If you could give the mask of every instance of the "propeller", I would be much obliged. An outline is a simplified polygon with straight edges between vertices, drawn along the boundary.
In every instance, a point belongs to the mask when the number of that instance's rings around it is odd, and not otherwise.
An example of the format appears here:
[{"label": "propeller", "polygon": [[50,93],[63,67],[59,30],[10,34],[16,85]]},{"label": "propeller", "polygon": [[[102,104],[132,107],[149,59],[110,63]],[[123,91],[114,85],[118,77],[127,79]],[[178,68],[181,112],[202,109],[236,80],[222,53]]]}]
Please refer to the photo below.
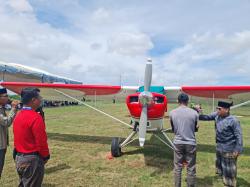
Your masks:
[{"label": "propeller", "polygon": [[144,82],[144,92],[142,92],[139,96],[139,100],[142,105],[142,110],[139,123],[139,143],[142,148],[144,145],[146,133],[148,116],[147,117],[148,106],[152,101],[153,97],[149,90],[150,90],[151,83],[152,77],[152,60],[148,58],[145,71]]}]

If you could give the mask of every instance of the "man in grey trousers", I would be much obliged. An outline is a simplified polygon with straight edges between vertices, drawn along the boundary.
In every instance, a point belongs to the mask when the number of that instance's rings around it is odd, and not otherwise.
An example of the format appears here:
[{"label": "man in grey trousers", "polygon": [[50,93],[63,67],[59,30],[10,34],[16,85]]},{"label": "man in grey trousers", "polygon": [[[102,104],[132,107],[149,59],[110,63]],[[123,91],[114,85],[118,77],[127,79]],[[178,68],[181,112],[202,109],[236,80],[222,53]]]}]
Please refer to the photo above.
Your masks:
[{"label": "man in grey trousers", "polygon": [[179,107],[175,109],[170,112],[170,121],[172,128],[175,135],[173,142],[175,146],[174,157],[174,171],[175,187],[181,187],[181,176],[182,170],[186,162],[187,168],[187,187],[194,187],[196,183],[196,142],[195,133],[198,129],[198,124],[197,124],[199,116],[197,112],[187,106],[189,101],[188,95],[181,93],[178,97]]},{"label": "man in grey trousers", "polygon": [[17,109],[18,102],[17,101],[13,101],[12,104],[12,108],[7,117],[7,115],[5,111],[5,105],[8,103],[9,99],[7,94],[7,90],[4,88],[0,88],[0,179],[2,174],[5,158],[5,156],[8,143],[9,145],[8,131],[8,127],[11,125],[16,113]]}]

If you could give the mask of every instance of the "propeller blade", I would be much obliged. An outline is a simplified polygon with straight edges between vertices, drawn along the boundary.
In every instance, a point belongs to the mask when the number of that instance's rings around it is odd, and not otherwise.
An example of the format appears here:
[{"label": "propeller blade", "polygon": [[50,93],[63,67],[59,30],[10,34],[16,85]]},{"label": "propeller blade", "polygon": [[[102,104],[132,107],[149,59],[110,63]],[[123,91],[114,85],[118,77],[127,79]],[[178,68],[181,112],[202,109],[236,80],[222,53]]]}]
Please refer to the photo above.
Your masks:
[{"label": "propeller blade", "polygon": [[147,105],[144,105],[142,109],[142,110],[139,123],[139,142],[141,147],[145,146],[144,145],[146,133],[147,123]]},{"label": "propeller blade", "polygon": [[149,59],[147,64],[146,65],[145,73],[144,82],[144,91],[149,91],[151,83],[152,77],[152,63],[151,59]]}]

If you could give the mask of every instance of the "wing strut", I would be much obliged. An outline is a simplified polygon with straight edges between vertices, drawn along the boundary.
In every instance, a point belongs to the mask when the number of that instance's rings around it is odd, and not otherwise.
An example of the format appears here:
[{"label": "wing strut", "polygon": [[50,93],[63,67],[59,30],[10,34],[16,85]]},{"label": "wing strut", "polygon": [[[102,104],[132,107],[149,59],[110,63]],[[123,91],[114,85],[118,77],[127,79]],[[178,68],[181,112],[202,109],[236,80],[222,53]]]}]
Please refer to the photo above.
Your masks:
[{"label": "wing strut", "polygon": [[66,97],[67,97],[76,101],[96,111],[103,114],[104,115],[105,115],[113,119],[114,120],[115,120],[123,124],[124,125],[128,126],[128,127],[132,128],[132,126],[128,124],[113,116],[111,116],[111,115],[104,112],[96,108],[81,101],[63,92],[56,89],[54,89],[55,91],[65,96]]},{"label": "wing strut", "polygon": [[250,103],[250,100],[249,99],[248,101],[235,105],[229,108],[231,109],[235,109],[248,104]]}]

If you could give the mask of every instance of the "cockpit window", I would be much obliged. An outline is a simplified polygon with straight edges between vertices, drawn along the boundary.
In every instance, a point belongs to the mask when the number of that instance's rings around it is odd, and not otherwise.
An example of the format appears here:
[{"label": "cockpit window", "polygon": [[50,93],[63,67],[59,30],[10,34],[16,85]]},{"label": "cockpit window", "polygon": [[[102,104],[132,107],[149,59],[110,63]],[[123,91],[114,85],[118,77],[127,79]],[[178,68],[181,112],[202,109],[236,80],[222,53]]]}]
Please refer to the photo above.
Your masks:
[{"label": "cockpit window", "polygon": [[159,103],[163,103],[164,101],[164,97],[159,96],[155,96],[157,97],[154,97],[154,100],[156,104]]},{"label": "cockpit window", "polygon": [[138,96],[131,96],[129,99],[130,104],[131,103],[136,102],[138,102]]}]

